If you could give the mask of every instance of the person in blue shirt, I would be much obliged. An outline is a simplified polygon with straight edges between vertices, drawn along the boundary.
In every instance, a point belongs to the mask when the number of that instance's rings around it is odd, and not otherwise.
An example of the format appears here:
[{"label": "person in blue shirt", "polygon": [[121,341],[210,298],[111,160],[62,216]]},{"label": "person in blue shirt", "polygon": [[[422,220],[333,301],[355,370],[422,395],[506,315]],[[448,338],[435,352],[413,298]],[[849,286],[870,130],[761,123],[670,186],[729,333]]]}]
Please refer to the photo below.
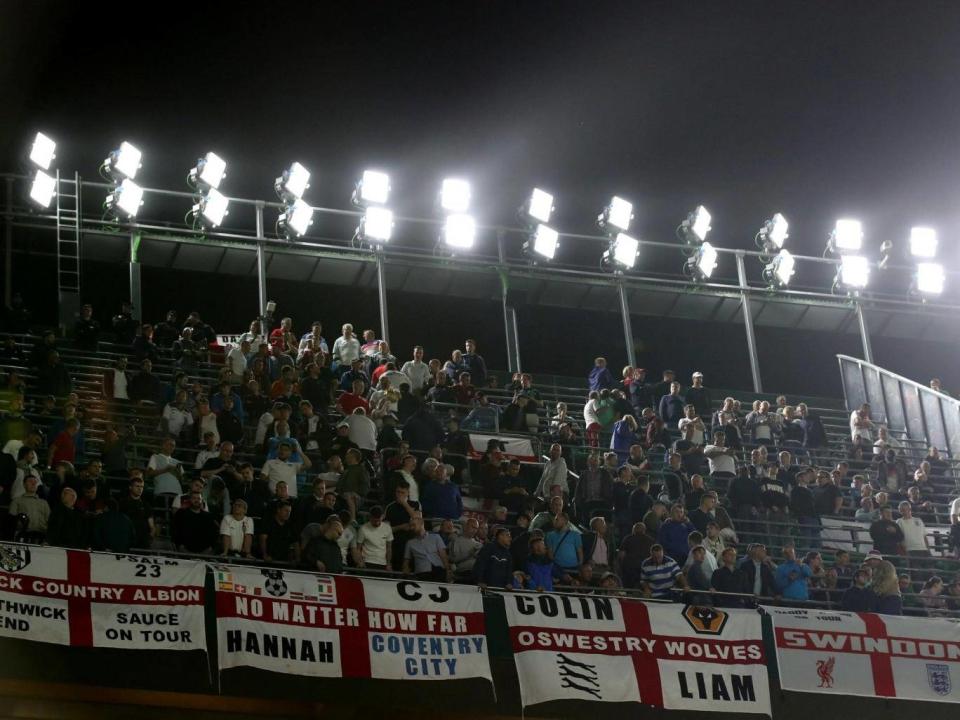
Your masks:
[{"label": "person in blue shirt", "polygon": [[807,601],[809,597],[809,579],[813,574],[810,566],[797,561],[795,548],[789,545],[783,548],[784,561],[777,569],[775,576],[775,583],[778,590],[784,599],[790,600]]},{"label": "person in blue shirt", "polygon": [[212,395],[210,399],[211,410],[215,413],[219,413],[223,410],[225,401],[227,397],[233,397],[234,403],[232,413],[242,424],[246,422],[245,414],[241,398],[237,393],[233,392],[233,386],[228,382],[222,382],[219,387],[220,391]]},{"label": "person in blue shirt", "polygon": [[555,516],[553,524],[554,529],[546,535],[546,542],[549,556],[560,569],[570,572],[577,572],[583,561],[582,535],[570,526],[568,514],[561,512]]},{"label": "person in blue shirt", "polygon": [[437,476],[434,481],[427,484],[421,497],[423,512],[426,517],[457,520],[463,515],[463,503],[459,486],[450,482],[449,478],[454,470],[453,466],[441,463],[437,468]]},{"label": "person in blue shirt", "polygon": [[529,554],[526,564],[514,574],[514,588],[533,590],[539,592],[552,592],[554,588],[554,581],[561,577],[561,571],[548,555],[545,540],[541,537],[532,537],[529,546]]},{"label": "person in blue shirt", "polygon": [[350,369],[343,373],[340,380],[340,389],[346,393],[352,389],[354,380],[361,380],[363,383],[363,394],[365,397],[370,388],[370,379],[363,370],[363,360],[358,358],[352,362]]},{"label": "person in blue shirt", "polygon": [[627,462],[630,455],[630,450],[631,446],[640,442],[637,432],[638,428],[638,424],[635,418],[631,415],[625,415],[614,424],[610,448],[617,454],[618,460],[618,464],[622,465]]},{"label": "person in blue shirt", "polygon": [[608,368],[606,359],[602,357],[598,357],[595,361],[595,365],[591,370],[588,377],[590,391],[599,391],[603,389],[614,389],[617,384]]},{"label": "person in blue shirt", "polygon": [[676,429],[680,420],[684,417],[684,411],[685,401],[680,395],[680,384],[676,382],[672,382],[670,386],[670,394],[664,396],[659,400],[658,414],[666,426],[672,429]]},{"label": "person in blue shirt", "polygon": [[657,532],[657,542],[663,546],[664,552],[682,566],[685,562],[689,551],[688,538],[689,534],[697,529],[686,517],[683,505],[679,504],[674,504],[671,509],[671,516],[661,524]]}]

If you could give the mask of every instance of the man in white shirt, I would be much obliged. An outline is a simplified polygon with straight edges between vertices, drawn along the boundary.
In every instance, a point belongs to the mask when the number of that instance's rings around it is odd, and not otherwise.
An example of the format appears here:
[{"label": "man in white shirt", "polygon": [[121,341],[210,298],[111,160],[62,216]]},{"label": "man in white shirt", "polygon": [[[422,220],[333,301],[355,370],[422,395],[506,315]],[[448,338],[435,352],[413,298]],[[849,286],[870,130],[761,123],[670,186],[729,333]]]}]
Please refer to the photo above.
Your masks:
[{"label": "man in white shirt", "polygon": [[550,459],[545,463],[541,477],[534,494],[539,497],[546,497],[551,487],[555,485],[560,486],[565,497],[569,497],[568,470],[566,462],[562,455],[562,449],[560,445],[555,443],[550,448],[549,455]]},{"label": "man in white shirt", "polygon": [[195,470],[201,470],[207,461],[218,456],[220,452],[216,441],[216,437],[210,431],[203,434],[203,443],[195,459]]},{"label": "man in white shirt", "polygon": [[377,430],[376,424],[366,415],[365,410],[361,407],[357,407],[353,413],[345,418],[346,421],[349,425],[349,432],[348,437],[353,442],[362,450],[372,452],[376,450]]},{"label": "man in white shirt", "polygon": [[691,404],[686,404],[684,408],[685,417],[680,420],[678,424],[678,429],[683,437],[685,427],[689,425],[693,427],[692,434],[689,439],[692,444],[698,446],[703,446],[705,439],[705,427],[702,419],[697,416],[695,406]]},{"label": "man in white shirt", "polygon": [[242,380],[244,372],[247,368],[247,359],[251,352],[251,345],[249,340],[242,339],[238,345],[233,345],[227,355],[225,360],[226,364],[230,369],[232,382],[238,383]]},{"label": "man in white shirt", "polygon": [[145,476],[153,479],[153,495],[165,494],[180,495],[182,491],[181,482],[183,472],[181,463],[172,457],[177,441],[169,437],[163,440],[161,451],[150,456]]},{"label": "man in white shirt", "polygon": [[318,478],[323,480],[327,489],[335,488],[343,472],[343,461],[339,455],[333,455],[326,461],[326,471],[317,475]]},{"label": "man in white shirt", "polygon": [[922,519],[912,516],[912,507],[909,501],[902,501],[898,507],[901,516],[896,522],[903,532],[905,549],[908,555],[912,555],[928,557],[930,553],[925,525]]},{"label": "man in white shirt", "polygon": [[852,412],[850,418],[850,423],[851,440],[856,443],[859,437],[864,444],[869,445],[872,441],[872,432],[874,425],[870,417],[870,404],[864,403],[860,408]]},{"label": "man in white shirt", "polygon": [[182,437],[183,433],[191,427],[194,422],[192,414],[186,409],[187,397],[187,393],[183,389],[176,392],[173,402],[167,404],[164,408],[162,413],[161,422],[162,428],[165,433],[178,437]]},{"label": "man in white shirt", "polygon": [[278,453],[277,457],[266,461],[261,472],[261,477],[267,481],[271,494],[274,493],[277,482],[282,481],[286,482],[290,497],[297,497],[297,475],[305,465],[307,461],[305,456],[302,457],[303,462],[291,460],[292,452],[292,445],[288,442],[281,442],[278,447]]},{"label": "man in white shirt", "polygon": [[126,357],[121,357],[118,361],[116,366],[113,370],[113,398],[129,400],[128,389],[128,385],[127,366],[128,362]]},{"label": "man in white shirt", "polygon": [[903,444],[898,440],[890,435],[887,427],[882,425],[878,427],[878,437],[873,446],[874,450],[874,455],[881,459],[885,453],[886,449],[891,448],[898,451],[903,449]]},{"label": "man in white shirt", "polygon": [[198,434],[202,437],[208,432],[212,432],[218,445],[220,441],[219,431],[217,424],[217,418],[210,406],[209,399],[205,396],[200,396],[197,400],[197,415],[195,421]]},{"label": "man in white shirt", "polygon": [[719,473],[731,477],[736,475],[736,470],[735,451],[731,448],[726,447],[726,433],[722,431],[714,432],[714,442],[704,448],[704,456],[707,458],[711,475]]},{"label": "man in white shirt", "polygon": [[260,346],[266,344],[265,340],[263,336],[261,324],[259,320],[252,320],[248,331],[240,336],[240,343],[247,341],[250,345],[250,354],[256,354]]},{"label": "man in white shirt", "polygon": [[238,554],[246,558],[252,557],[251,553],[254,525],[252,518],[246,516],[247,504],[244,500],[239,498],[233,501],[231,514],[224,516],[220,525],[220,530],[222,545],[222,555]]},{"label": "man in white shirt", "polygon": [[[424,350],[422,346],[415,346],[413,350],[413,360],[408,361],[402,366],[401,371],[409,380],[412,394],[422,394],[428,385],[431,376],[429,365],[423,362]],[[399,385],[395,387],[399,390]],[[390,385],[393,386],[392,380]]]},{"label": "man in white shirt", "polygon": [[392,554],[393,532],[390,524],[383,522],[383,509],[379,506],[375,506],[369,510],[369,520],[358,528],[355,544],[353,550],[354,560],[358,567],[387,570],[392,570],[390,562]]},{"label": "man in white shirt", "polygon": [[342,366],[345,370],[350,368],[353,362],[360,358],[360,343],[353,333],[353,326],[347,323],[342,326],[342,334],[334,343],[332,352],[333,364],[334,369]]}]

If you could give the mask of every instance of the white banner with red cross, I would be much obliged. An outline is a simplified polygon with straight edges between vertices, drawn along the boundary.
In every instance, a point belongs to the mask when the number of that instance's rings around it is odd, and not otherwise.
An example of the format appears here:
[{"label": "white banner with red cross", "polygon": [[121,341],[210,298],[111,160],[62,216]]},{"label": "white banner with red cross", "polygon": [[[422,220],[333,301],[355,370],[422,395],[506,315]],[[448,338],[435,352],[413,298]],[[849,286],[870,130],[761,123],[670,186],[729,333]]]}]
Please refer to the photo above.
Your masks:
[{"label": "white banner with red cross", "polygon": [[205,564],[197,561],[91,552],[80,550],[0,543],[0,636],[81,647],[102,647],[145,650],[206,650],[204,626],[204,594]]},{"label": "white banner with red cross", "polygon": [[781,686],[784,690],[945,702],[960,702],[960,689],[953,682],[960,679],[960,621],[946,618],[919,618],[811,609],[764,607],[764,611],[772,617]]},{"label": "white banner with red cross", "polygon": [[492,681],[487,651],[482,598],[478,588],[404,580],[392,581],[233,566],[214,566],[219,663],[220,669],[248,666],[270,671],[316,677],[340,677],[424,680],[483,678]]},{"label": "white banner with red cross", "polygon": [[561,699],[609,702],[635,702],[671,709],[767,714],[771,711],[760,616],[753,611],[652,603],[599,596],[512,593],[503,595],[524,706]]}]

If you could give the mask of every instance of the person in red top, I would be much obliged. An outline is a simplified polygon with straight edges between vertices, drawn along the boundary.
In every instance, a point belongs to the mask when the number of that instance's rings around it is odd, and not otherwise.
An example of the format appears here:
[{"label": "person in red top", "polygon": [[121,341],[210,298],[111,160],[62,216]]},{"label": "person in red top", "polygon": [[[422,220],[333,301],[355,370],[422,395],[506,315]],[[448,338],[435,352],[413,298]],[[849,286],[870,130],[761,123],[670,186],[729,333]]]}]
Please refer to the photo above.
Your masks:
[{"label": "person in red top", "polygon": [[79,422],[76,418],[72,418],[66,422],[66,428],[55,437],[49,448],[48,455],[48,467],[55,467],[61,462],[67,462],[74,465],[76,457],[76,450],[75,437],[80,427]]},{"label": "person in red top", "polygon": [[352,392],[345,392],[340,395],[337,402],[337,407],[344,416],[348,416],[352,414],[357,407],[363,407],[366,413],[370,413],[369,403],[363,396],[363,391],[365,384],[362,379],[355,379],[352,384]]},{"label": "person in red top", "polygon": [[470,372],[462,372],[459,376],[459,382],[453,388],[456,394],[458,406],[471,406],[476,393],[476,388],[472,385]]},{"label": "person in red top", "polygon": [[270,345],[279,347],[284,350],[285,346],[285,337],[288,333],[292,333],[292,319],[288,317],[282,319],[280,327],[272,329],[268,339]]}]

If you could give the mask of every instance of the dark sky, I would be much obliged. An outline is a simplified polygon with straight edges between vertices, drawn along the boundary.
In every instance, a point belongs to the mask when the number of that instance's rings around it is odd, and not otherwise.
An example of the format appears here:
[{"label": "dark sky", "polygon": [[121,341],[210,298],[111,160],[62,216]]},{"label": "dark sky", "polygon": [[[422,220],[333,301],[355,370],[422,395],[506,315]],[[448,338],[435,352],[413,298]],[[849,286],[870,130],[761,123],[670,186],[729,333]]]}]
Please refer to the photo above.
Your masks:
[{"label": "dark sky", "polygon": [[912,224],[932,224],[940,230],[943,263],[956,268],[960,161],[960,2],[921,0],[586,2],[170,2],[141,5],[0,0],[0,157],[15,170],[35,130],[42,129],[60,141],[58,166],[94,178],[99,162],[125,138],[144,150],[143,185],[186,190],[183,177],[199,155],[212,148],[228,160],[227,195],[273,199],[272,180],[294,159],[315,171],[307,200],[318,206],[347,207],[352,184],[365,166],[383,167],[393,175],[393,209],[403,215],[429,216],[441,177],[460,173],[474,182],[475,212],[481,222],[513,224],[517,207],[534,184],[556,193],[556,225],[561,231],[595,233],[595,215],[614,192],[635,201],[635,234],[645,239],[671,241],[676,224],[698,203],[711,208],[716,245],[749,248],[761,223],[779,209],[791,220],[791,249],[818,256],[836,216],[852,215],[863,219],[872,255],[883,238],[902,242]]}]

